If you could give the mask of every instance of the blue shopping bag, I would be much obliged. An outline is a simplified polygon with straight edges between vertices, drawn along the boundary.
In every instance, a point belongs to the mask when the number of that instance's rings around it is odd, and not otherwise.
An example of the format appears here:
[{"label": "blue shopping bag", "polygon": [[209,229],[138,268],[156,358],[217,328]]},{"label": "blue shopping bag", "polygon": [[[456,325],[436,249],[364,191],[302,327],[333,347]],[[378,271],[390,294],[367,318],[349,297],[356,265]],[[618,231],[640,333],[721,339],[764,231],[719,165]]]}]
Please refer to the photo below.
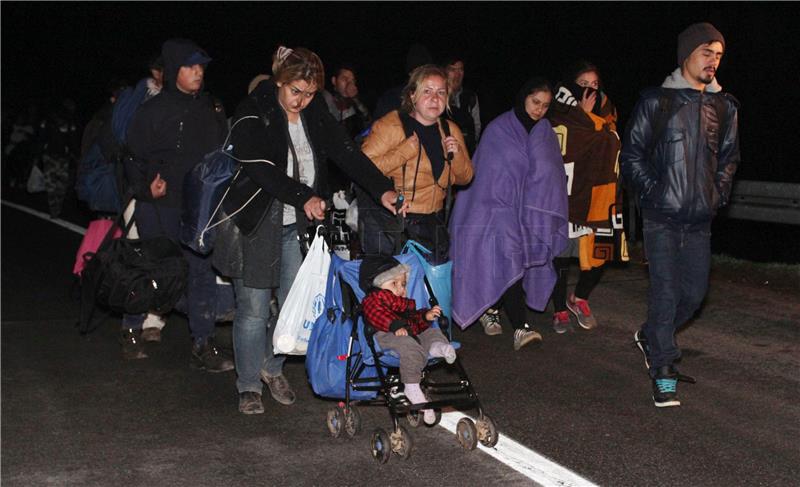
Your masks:
[{"label": "blue shopping bag", "polygon": [[448,319],[452,319],[451,311],[452,307],[452,263],[451,261],[435,266],[429,263],[425,256],[433,253],[430,250],[414,240],[408,240],[402,250],[402,254],[414,254],[418,259],[428,280],[434,295],[438,301],[443,313]]}]

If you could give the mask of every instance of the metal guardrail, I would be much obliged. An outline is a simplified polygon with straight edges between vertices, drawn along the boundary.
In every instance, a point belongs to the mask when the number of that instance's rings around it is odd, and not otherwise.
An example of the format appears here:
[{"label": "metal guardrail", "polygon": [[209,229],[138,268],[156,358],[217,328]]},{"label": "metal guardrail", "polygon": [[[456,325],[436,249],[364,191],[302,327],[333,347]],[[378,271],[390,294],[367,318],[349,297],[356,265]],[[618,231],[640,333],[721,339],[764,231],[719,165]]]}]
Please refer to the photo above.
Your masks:
[{"label": "metal guardrail", "polygon": [[728,208],[722,210],[721,214],[729,218],[787,224],[800,225],[800,184],[758,181],[743,180],[734,182],[731,199]]}]

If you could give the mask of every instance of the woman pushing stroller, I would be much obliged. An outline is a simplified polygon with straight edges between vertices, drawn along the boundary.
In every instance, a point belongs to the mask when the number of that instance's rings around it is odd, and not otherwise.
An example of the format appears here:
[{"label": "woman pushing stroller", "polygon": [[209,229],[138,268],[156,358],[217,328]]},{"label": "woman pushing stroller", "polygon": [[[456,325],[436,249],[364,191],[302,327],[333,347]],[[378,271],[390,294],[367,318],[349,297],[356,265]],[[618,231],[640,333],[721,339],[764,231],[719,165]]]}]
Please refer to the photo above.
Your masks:
[{"label": "woman pushing stroller", "polygon": [[[431,321],[440,317],[442,312],[439,306],[428,309],[417,309],[415,300],[406,298],[407,283],[410,269],[407,265],[401,264],[393,257],[381,256],[368,256],[362,261],[359,277],[360,285],[366,294],[362,304],[365,321],[375,330],[375,339],[382,349],[393,349],[400,357],[400,374],[406,396],[413,405],[428,402],[420,387],[422,372],[427,363],[429,352],[432,357],[444,358],[449,365],[456,361],[455,349],[439,329],[431,327]],[[434,411],[429,409],[422,410],[424,423],[434,424],[436,420]]]}]

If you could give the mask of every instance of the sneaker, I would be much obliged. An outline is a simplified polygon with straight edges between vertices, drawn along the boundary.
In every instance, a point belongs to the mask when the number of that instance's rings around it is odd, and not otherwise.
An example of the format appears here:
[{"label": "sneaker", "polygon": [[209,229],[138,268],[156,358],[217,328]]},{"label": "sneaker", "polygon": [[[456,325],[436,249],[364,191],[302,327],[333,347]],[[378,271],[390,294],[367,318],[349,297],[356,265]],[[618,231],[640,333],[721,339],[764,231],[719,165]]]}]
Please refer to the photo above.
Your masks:
[{"label": "sneaker", "polygon": [[513,347],[515,351],[532,342],[542,342],[542,336],[535,330],[531,329],[529,325],[525,323],[522,328],[515,330],[514,334]]},{"label": "sneaker", "polygon": [[239,404],[238,408],[240,413],[247,414],[264,414],[264,408],[261,398],[261,394],[250,391],[239,393]]},{"label": "sneaker", "polygon": [[141,335],[141,339],[146,342],[154,342],[156,343],[161,342],[161,329],[152,327],[154,328],[144,328]]},{"label": "sneaker", "polygon": [[209,337],[203,340],[196,341],[192,348],[192,354],[190,366],[195,369],[204,370],[214,373],[229,371],[234,369],[234,365],[233,361],[224,356],[215,345],[213,337]]},{"label": "sneaker", "polygon": [[568,331],[571,325],[570,316],[568,311],[562,311],[554,313],[553,318],[553,328],[556,333],[562,334]]},{"label": "sneaker", "polygon": [[574,294],[572,294],[566,303],[567,308],[577,317],[578,324],[583,328],[589,330],[597,327],[598,325],[596,320],[592,314],[587,300],[576,298]]},{"label": "sneaker", "polygon": [[147,358],[148,356],[143,349],[143,343],[141,337],[142,333],[142,329],[122,329],[119,340],[122,347],[122,355],[125,360],[131,360]]},{"label": "sneaker", "polygon": [[680,406],[681,404],[677,397],[677,392],[678,372],[671,366],[667,365],[659,368],[653,380],[653,400],[656,407],[667,407]]},{"label": "sneaker", "polygon": [[272,397],[278,402],[285,405],[290,405],[294,403],[296,398],[295,394],[283,373],[276,376],[270,376],[262,369],[260,373],[262,381],[268,385]]},{"label": "sneaker", "polygon": [[502,327],[500,323],[500,319],[499,310],[490,308],[478,319],[483,326],[486,335],[497,335],[502,334]]},{"label": "sneaker", "polygon": [[649,351],[650,353],[648,342],[642,330],[640,329],[635,332],[634,337],[634,342],[635,344],[643,354],[645,365],[648,370],[650,369],[649,360]]}]

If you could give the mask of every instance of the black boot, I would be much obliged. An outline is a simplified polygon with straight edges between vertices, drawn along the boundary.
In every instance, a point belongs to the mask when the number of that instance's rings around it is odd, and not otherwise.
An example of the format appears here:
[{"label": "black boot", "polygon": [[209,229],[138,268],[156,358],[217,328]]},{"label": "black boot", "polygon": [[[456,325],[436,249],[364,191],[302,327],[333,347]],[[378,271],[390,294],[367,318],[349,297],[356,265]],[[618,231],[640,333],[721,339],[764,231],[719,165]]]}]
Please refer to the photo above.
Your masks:
[{"label": "black boot", "polygon": [[192,368],[204,370],[215,373],[228,371],[234,369],[234,365],[233,361],[223,355],[219,349],[215,346],[213,337],[209,337],[195,341],[192,348],[192,355],[190,365]]},{"label": "black boot", "polygon": [[141,359],[149,357],[144,351],[141,337],[142,329],[122,329],[119,341],[122,347],[122,354],[124,359],[128,360]]}]

